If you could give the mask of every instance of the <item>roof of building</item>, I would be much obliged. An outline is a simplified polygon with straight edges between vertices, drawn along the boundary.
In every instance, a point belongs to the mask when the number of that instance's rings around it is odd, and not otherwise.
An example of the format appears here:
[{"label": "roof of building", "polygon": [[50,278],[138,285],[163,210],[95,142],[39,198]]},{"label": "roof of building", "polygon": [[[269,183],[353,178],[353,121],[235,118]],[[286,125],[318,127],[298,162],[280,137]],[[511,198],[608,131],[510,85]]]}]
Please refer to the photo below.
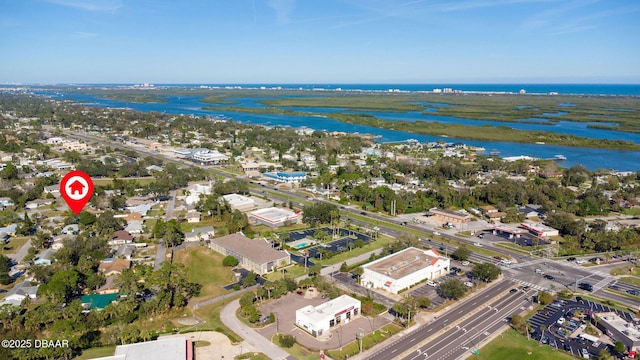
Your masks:
[{"label": "roof of building", "polygon": [[26,296],[34,298],[36,297],[39,285],[32,286],[29,281],[25,281],[15,285],[5,296],[8,297],[14,295]]},{"label": "roof of building", "polygon": [[95,294],[82,296],[81,300],[82,304],[89,304],[88,310],[94,309],[101,310],[103,309],[112,302],[117,300],[118,294],[115,293],[111,294]]},{"label": "roof of building", "polygon": [[635,342],[640,340],[640,330],[637,326],[632,323],[628,322],[613,312],[608,312],[604,313],[596,313],[600,320],[605,322],[623,334],[628,338]]},{"label": "roof of building", "polygon": [[434,214],[450,216],[462,219],[463,220],[471,217],[471,215],[467,213],[464,213],[456,211],[447,210],[443,209],[434,208],[429,210],[430,213]]},{"label": "roof of building", "polygon": [[263,264],[272,261],[276,261],[289,256],[288,252],[279,251],[272,248],[270,244],[264,238],[250,239],[240,232],[213,239],[211,241],[248,259],[258,264]]},{"label": "roof of building", "polygon": [[275,207],[271,207],[253,211],[250,215],[263,220],[273,223],[282,222],[288,219],[294,218],[298,215],[296,213],[288,209]]},{"label": "roof of building", "polygon": [[129,269],[131,266],[131,261],[127,260],[120,259],[116,259],[112,261],[102,262],[99,265],[98,270],[103,272],[107,274],[114,272],[121,273],[125,269]]},{"label": "roof of building", "polygon": [[113,234],[112,239],[131,240],[133,240],[133,238],[131,234],[128,231],[124,230],[121,230],[117,231]]},{"label": "roof of building", "polygon": [[244,206],[255,205],[255,201],[252,198],[238,194],[232,193],[234,194],[223,195],[222,198],[233,208],[241,207]]},{"label": "roof of building", "polygon": [[395,253],[374,261],[368,264],[363,265],[363,267],[381,274],[384,274],[394,279],[399,279],[417,271],[433,265],[440,259],[447,259],[433,249],[427,250],[421,250],[414,247],[410,247],[399,252]]},{"label": "roof of building", "polygon": [[357,306],[360,307],[361,301],[347,295],[343,295],[341,296],[319,305],[315,307],[311,305],[309,305],[297,310],[305,315],[313,321],[318,322],[326,319],[327,318],[333,318],[341,312],[353,306]]},{"label": "roof of building", "polygon": [[185,234],[186,237],[193,236],[197,236],[198,234],[202,235],[207,234],[211,232],[214,232],[215,230],[213,226],[204,226],[206,227],[201,227],[195,228],[190,232]]},{"label": "roof of building", "polygon": [[189,343],[186,337],[180,336],[182,337],[173,337],[138,343],[117,346],[114,355],[116,356],[125,355],[127,360],[132,359],[176,360],[188,359],[188,356],[191,352],[188,346]]}]

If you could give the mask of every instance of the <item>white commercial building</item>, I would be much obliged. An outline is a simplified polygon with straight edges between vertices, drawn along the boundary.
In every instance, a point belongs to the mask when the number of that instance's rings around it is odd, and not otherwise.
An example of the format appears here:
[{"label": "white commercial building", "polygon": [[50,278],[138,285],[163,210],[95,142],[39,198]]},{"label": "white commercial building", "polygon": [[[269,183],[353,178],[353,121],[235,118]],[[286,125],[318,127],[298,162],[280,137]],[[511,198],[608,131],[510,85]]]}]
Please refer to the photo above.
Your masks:
[{"label": "white commercial building", "polygon": [[449,273],[450,259],[441,255],[435,249],[421,250],[414,247],[410,247],[399,252],[387,256],[362,266],[364,270],[361,280],[361,284],[366,287],[377,289],[383,289],[392,293],[397,294],[402,290],[422,281],[435,279]]},{"label": "white commercial building", "polygon": [[307,332],[316,337],[322,336],[325,332],[330,331],[331,328],[342,323],[347,323],[361,313],[361,302],[358,300],[347,295],[343,295],[339,297],[317,306],[308,305],[300,309],[296,310],[296,324]]},{"label": "white commercial building", "polygon": [[232,209],[242,211],[246,211],[254,209],[256,206],[256,202],[252,198],[238,194],[233,193],[221,196],[229,205]]},{"label": "white commercial building", "polygon": [[262,224],[273,228],[295,224],[298,222],[298,214],[290,210],[283,208],[271,207],[268,208],[257,210],[250,213],[249,219],[253,222],[257,224]]}]

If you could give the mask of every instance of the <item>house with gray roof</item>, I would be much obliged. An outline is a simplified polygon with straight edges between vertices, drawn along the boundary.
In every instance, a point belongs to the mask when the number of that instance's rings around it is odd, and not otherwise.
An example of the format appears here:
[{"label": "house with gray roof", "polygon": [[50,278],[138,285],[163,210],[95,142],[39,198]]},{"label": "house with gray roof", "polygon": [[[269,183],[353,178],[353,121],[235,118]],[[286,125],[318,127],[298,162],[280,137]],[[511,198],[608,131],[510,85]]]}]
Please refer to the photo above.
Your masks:
[{"label": "house with gray roof", "polygon": [[4,300],[0,305],[4,305],[9,304],[16,306],[20,306],[23,300],[28,297],[32,299],[37,299],[37,292],[39,285],[33,286],[27,281],[23,282],[15,285],[7,294]]}]

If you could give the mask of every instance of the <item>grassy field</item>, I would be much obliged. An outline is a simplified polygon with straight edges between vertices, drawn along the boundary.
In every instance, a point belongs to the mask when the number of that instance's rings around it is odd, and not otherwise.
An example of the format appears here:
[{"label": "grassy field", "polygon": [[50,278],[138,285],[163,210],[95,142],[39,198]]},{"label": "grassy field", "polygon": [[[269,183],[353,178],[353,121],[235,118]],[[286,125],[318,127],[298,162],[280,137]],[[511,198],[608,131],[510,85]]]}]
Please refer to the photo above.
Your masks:
[{"label": "grassy field", "polygon": [[86,360],[103,357],[113,356],[115,351],[116,346],[107,346],[103,347],[100,347],[87,349],[83,350],[82,354],[74,359],[77,360]]},{"label": "grassy field", "polygon": [[640,286],[640,277],[630,276],[626,276],[628,277],[622,277],[619,279],[620,281],[638,286]]},{"label": "grassy field", "polygon": [[569,354],[556,350],[546,345],[540,345],[536,340],[527,340],[527,338],[519,334],[514,329],[510,329],[480,349],[480,354],[472,358],[475,359],[482,359],[491,360],[495,359],[506,360],[519,360],[523,359],[532,360],[551,360],[574,359]]},{"label": "grassy field", "polygon": [[2,246],[2,250],[0,253],[5,255],[14,254],[31,238],[27,236],[21,236],[23,237],[18,236],[20,237],[11,237],[9,243],[8,243]]},{"label": "grassy field", "polygon": [[[403,328],[393,322],[372,333],[368,334],[363,337],[362,344],[363,350],[369,349],[376,344],[387,339],[403,329]],[[326,353],[333,359],[346,359],[359,353],[359,345],[356,340],[342,346],[342,350],[331,350]]]},{"label": "grassy field", "polygon": [[611,270],[610,273],[612,276],[623,275],[631,275],[635,276],[640,277],[640,269],[639,267],[635,267],[635,272],[631,273],[631,268],[630,264],[625,266],[617,267]]},{"label": "grassy field", "polygon": [[189,280],[200,284],[203,286],[199,297],[193,299],[195,302],[200,301],[225,294],[229,292],[221,287],[233,282],[233,273],[231,269],[222,265],[223,256],[205,247],[198,246],[177,251],[174,254],[174,261],[183,264],[188,268]]},{"label": "grassy field", "polygon": [[[120,178],[118,179],[126,182],[133,181],[140,185],[141,186],[145,186],[155,181],[155,177],[141,177],[137,178]],[[112,183],[113,179],[105,178],[102,178],[98,179],[92,179],[95,187],[101,187],[110,186]]]},{"label": "grassy field", "polygon": [[247,353],[240,355],[237,356],[233,359],[238,360],[246,359],[251,360],[269,360],[270,358],[264,354],[262,353],[255,353],[251,352],[253,353]]}]

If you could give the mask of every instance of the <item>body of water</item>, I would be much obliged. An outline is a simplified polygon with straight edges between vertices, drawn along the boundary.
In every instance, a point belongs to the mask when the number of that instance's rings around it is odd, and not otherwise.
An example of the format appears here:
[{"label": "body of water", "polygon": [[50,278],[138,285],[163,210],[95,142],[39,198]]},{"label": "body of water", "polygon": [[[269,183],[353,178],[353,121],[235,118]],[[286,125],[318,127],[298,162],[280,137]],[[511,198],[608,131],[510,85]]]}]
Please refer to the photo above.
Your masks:
[{"label": "body of water", "polygon": [[[640,152],[589,148],[581,148],[541,144],[524,144],[507,142],[480,141],[423,135],[406,132],[382,129],[362,125],[346,124],[323,116],[344,110],[335,108],[291,108],[292,110],[313,112],[319,116],[298,116],[271,114],[255,114],[238,112],[211,110],[203,110],[202,107],[213,105],[200,102],[201,97],[194,96],[166,97],[167,103],[134,103],[101,98],[88,94],[67,94],[44,91],[36,91],[38,93],[62,100],[68,99],[94,107],[127,108],[144,112],[154,111],[163,113],[205,116],[225,115],[243,123],[300,127],[304,126],[319,130],[336,131],[377,135],[380,142],[391,142],[416,139],[422,142],[442,141],[449,142],[461,142],[474,146],[485,148],[487,153],[494,150],[499,151],[501,156],[509,156],[526,155],[539,158],[551,158],[558,153],[567,157],[566,161],[558,162],[563,166],[581,165],[592,170],[602,168],[626,171],[640,171]],[[530,123],[521,123],[473,120],[442,116],[432,113],[409,112],[405,113],[358,112],[371,114],[386,120],[403,121],[436,121],[444,123],[456,123],[475,126],[487,125],[506,126],[524,130],[536,130],[549,131],[599,139],[620,139],[640,143],[640,134],[631,134],[622,132],[587,128],[588,123],[558,121],[550,125]],[[257,102],[258,98],[244,98],[239,100],[241,107],[262,107]],[[623,88],[617,92],[629,91],[626,85],[615,85]],[[580,88],[587,85],[574,85]]]}]

